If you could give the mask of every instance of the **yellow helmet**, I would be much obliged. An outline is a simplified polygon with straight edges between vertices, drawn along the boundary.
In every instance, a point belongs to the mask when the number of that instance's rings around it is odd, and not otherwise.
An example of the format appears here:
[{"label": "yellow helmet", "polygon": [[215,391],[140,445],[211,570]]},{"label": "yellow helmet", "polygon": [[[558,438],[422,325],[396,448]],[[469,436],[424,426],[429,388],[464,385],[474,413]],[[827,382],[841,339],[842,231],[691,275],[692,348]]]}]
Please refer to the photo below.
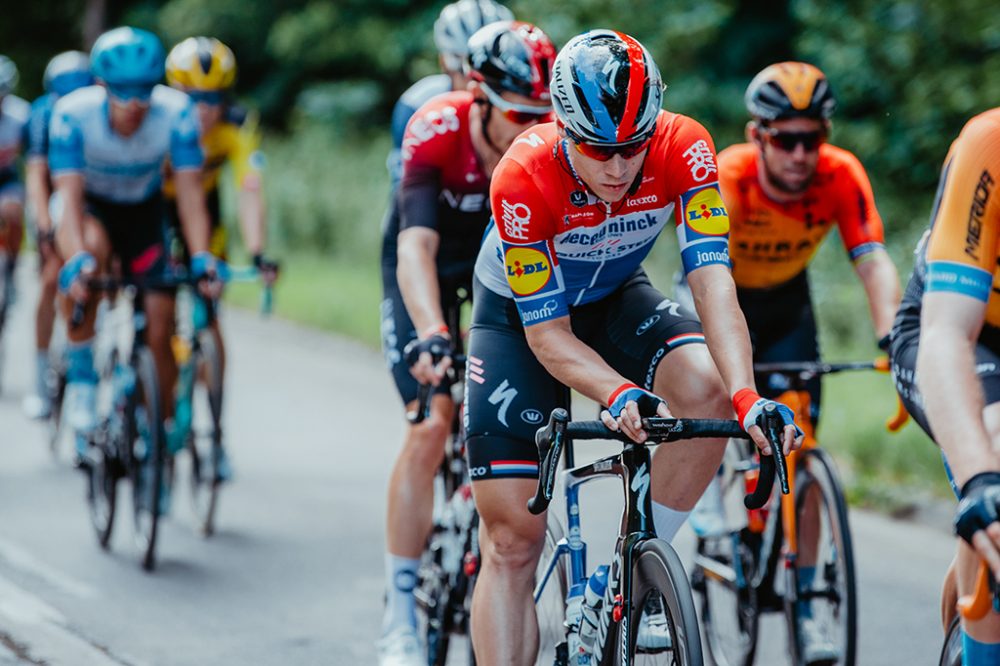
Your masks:
[{"label": "yellow helmet", "polygon": [[217,39],[205,37],[191,37],[175,45],[168,54],[166,62],[166,77],[169,84],[174,87],[189,91],[224,92],[231,88],[235,82],[236,74],[236,61],[232,50]]}]

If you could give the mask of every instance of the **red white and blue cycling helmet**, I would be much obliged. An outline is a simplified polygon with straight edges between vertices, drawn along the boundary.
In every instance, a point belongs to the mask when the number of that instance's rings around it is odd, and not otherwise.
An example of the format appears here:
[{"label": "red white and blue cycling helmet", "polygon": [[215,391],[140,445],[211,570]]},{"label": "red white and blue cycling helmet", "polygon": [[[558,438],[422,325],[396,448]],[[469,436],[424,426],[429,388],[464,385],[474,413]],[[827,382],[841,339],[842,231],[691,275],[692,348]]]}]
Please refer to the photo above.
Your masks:
[{"label": "red white and blue cycling helmet", "polygon": [[561,49],[556,58],[551,83],[551,95],[556,116],[569,136],[578,143],[621,144],[636,142],[649,138],[655,130],[657,117],[661,107],[664,87],[659,71],[647,49],[630,35],[599,28],[574,37]]}]

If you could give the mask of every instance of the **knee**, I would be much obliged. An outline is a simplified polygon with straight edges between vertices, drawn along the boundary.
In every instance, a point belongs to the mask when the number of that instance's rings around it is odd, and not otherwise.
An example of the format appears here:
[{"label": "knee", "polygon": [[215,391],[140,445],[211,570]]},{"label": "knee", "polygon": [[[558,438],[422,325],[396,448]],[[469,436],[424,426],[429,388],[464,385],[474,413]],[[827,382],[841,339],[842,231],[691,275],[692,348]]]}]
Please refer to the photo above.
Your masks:
[{"label": "knee", "polygon": [[450,423],[444,414],[432,412],[430,416],[418,425],[412,426],[405,448],[405,454],[408,459],[408,464],[431,473],[441,464],[444,448],[444,443],[450,433]]},{"label": "knee", "polygon": [[540,532],[535,526],[516,521],[499,520],[488,523],[484,522],[484,528],[481,541],[482,553],[485,562],[494,568],[508,572],[530,575],[534,570],[541,552],[544,535],[544,523],[540,523],[543,528]]},{"label": "knee", "polygon": [[724,383],[714,364],[690,375],[684,385],[684,392],[675,399],[683,415],[701,418],[707,418],[728,419],[733,417],[733,409],[729,395]]}]

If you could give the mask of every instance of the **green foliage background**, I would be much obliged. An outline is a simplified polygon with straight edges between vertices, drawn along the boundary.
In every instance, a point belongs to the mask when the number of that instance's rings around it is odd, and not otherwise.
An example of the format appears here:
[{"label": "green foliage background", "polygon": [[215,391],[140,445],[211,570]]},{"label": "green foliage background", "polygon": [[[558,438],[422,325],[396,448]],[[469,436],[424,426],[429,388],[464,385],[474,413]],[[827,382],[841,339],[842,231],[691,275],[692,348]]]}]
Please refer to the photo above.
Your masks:
[{"label": "green foliage background", "polygon": [[[840,100],[832,141],[856,153],[869,171],[887,230],[888,247],[905,281],[911,265],[911,248],[925,223],[940,164],[950,143],[970,116],[1000,104],[1000,16],[994,0],[774,0],[513,0],[509,4],[519,18],[537,23],[560,45],[585,28],[608,27],[631,33],[651,50],[669,86],[664,106],[696,118],[710,129],[719,148],[741,140],[746,119],[741,94],[752,76],[769,63],[785,59],[809,60],[826,71]],[[273,245],[285,258],[285,277],[277,295],[279,312],[377,342],[379,286],[378,250],[388,188],[384,160],[388,147],[388,120],[394,100],[417,78],[438,71],[430,29],[445,0],[104,0],[107,26],[126,23],[156,30],[168,45],[194,34],[216,35],[235,49],[240,66],[239,97],[261,111],[269,129],[265,145],[269,158],[267,184]],[[886,439],[879,421],[893,406],[892,392],[886,377],[829,381],[823,438],[843,440],[839,451],[852,462],[853,487],[865,497],[881,497],[883,480],[931,479],[939,491],[941,474],[936,452],[912,426],[904,437]],[[0,26],[0,50],[15,58],[23,74],[19,92],[30,98],[39,93],[41,73],[49,56],[61,50],[80,47],[83,7],[103,0],[34,0],[10,5]],[[811,271],[826,356],[870,356],[874,349],[862,291],[837,241],[823,247]],[[676,264],[676,246],[666,233],[647,264],[663,288]]]}]

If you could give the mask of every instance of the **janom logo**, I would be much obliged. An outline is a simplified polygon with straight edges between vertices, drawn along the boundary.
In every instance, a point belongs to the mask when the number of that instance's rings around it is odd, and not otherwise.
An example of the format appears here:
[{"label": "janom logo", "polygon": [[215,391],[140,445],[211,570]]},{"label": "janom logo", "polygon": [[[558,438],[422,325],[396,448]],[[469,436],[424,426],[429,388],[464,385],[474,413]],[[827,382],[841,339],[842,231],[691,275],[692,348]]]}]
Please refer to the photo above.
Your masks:
[{"label": "janom logo", "polygon": [[511,247],[506,251],[505,262],[507,278],[513,292],[519,296],[527,296],[538,292],[547,284],[551,276],[551,267],[548,257],[541,251],[528,247]]},{"label": "janom logo", "polygon": [[709,187],[697,193],[689,200],[685,209],[685,218],[687,225],[700,234],[709,235],[723,235],[729,231],[729,216],[718,190],[714,187]]}]

